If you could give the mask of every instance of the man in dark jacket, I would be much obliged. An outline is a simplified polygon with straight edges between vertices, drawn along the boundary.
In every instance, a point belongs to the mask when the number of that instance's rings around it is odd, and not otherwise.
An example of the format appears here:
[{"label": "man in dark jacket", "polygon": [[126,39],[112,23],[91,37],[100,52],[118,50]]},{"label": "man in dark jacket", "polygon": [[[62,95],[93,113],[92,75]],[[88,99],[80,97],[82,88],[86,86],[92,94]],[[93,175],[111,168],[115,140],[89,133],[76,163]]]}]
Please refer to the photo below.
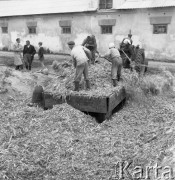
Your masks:
[{"label": "man in dark jacket", "polygon": [[87,36],[86,40],[85,38],[82,44],[82,46],[84,46],[91,51],[92,57],[92,58],[91,60],[93,65],[95,62],[95,53],[97,52],[98,53],[97,49],[97,45],[95,36],[93,35],[89,35],[91,36]]},{"label": "man in dark jacket", "polygon": [[25,66],[27,70],[31,70],[32,61],[33,61],[35,53],[36,53],[36,51],[34,47],[35,46],[30,45],[30,41],[28,40],[27,39],[26,43],[25,47],[24,45],[23,54]]},{"label": "man in dark jacket", "polygon": [[43,69],[45,68],[44,61],[44,53],[45,51],[43,47],[42,46],[42,42],[40,42],[38,43],[39,47],[38,54],[38,58],[40,62]]}]

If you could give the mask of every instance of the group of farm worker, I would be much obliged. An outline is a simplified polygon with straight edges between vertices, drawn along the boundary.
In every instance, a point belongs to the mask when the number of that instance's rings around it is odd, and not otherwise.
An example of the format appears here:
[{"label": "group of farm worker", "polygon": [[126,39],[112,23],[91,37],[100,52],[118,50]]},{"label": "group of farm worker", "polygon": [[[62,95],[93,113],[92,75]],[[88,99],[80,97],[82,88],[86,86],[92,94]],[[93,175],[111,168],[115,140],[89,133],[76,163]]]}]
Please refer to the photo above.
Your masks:
[{"label": "group of farm worker", "polygon": [[[86,88],[90,90],[90,83],[88,75],[88,68],[90,63],[95,64],[95,55],[96,53],[100,56],[98,57],[104,58],[111,62],[112,64],[111,73],[113,85],[114,87],[117,86],[117,82],[120,81],[122,65],[122,60],[120,56],[119,50],[116,48],[114,43],[109,43],[109,50],[106,54],[102,55],[101,56],[97,50],[97,45],[96,40],[94,35],[90,35],[85,39],[81,45],[75,45],[75,41],[70,41],[67,43],[69,47],[71,50],[71,54],[73,65],[76,70],[75,74],[74,83],[75,86],[74,91],[79,91],[79,84],[83,75],[86,82]],[[33,90],[32,102],[27,105],[29,106],[35,106],[36,104],[42,107],[46,110],[45,103],[44,88],[40,85],[39,85],[35,87],[34,92]],[[131,35],[128,35],[128,37],[124,38],[122,42],[126,44],[126,47],[128,44],[132,44]]]},{"label": "group of farm worker", "polygon": [[[108,61],[112,63],[111,72],[112,83],[114,87],[116,87],[118,82],[119,80],[120,82],[121,75],[122,63],[122,59],[121,59],[119,50],[116,48],[114,43],[113,42],[109,43],[109,50],[106,54],[102,55],[100,55],[98,51],[97,50],[97,45],[96,40],[94,35],[90,35],[83,41],[82,45],[78,45],[76,46],[74,41],[70,41],[69,40],[68,45],[71,50],[71,55],[73,62],[74,68],[76,68],[76,71],[74,81],[75,88],[74,91],[79,91],[79,84],[81,80],[82,75],[84,75],[84,78],[86,82],[86,88],[89,89],[90,89],[90,84],[88,74],[88,70],[89,62],[90,60],[93,65],[95,62],[95,53],[98,53],[99,55],[99,57],[107,59]],[[131,40],[132,35],[128,33],[128,37],[124,38],[122,42],[123,43],[127,45],[130,44],[132,44],[132,38]]]},{"label": "group of farm worker", "polygon": [[[36,51],[33,45],[31,45],[29,40],[26,41],[26,45],[23,47],[20,43],[20,38],[17,38],[13,48],[14,52],[14,63],[16,67],[15,69],[18,70],[22,70],[24,65],[26,69],[30,71],[32,66],[32,61],[33,63],[34,56],[36,53]],[[41,64],[44,69],[44,62],[43,64],[44,58],[44,48],[42,46],[42,42],[40,42],[38,43],[39,47],[38,54],[38,58],[41,63]],[[23,56],[22,58],[22,53],[20,52],[23,52]]]},{"label": "group of farm worker", "polygon": [[[83,75],[86,82],[86,88],[90,90],[90,84],[88,76],[88,69],[89,63],[95,64],[95,54],[97,53],[99,57],[104,58],[112,63],[111,72],[111,77],[113,86],[116,87],[119,80],[120,81],[121,76],[122,62],[122,61],[119,50],[116,48],[114,43],[113,42],[109,43],[109,50],[106,54],[102,55],[101,56],[97,50],[97,46],[96,39],[94,35],[90,35],[86,37],[81,45],[75,45],[75,41],[70,41],[69,40],[68,45],[71,50],[71,56],[73,61],[73,65],[76,70],[74,81],[75,88],[74,89],[75,91],[79,91],[79,84]],[[31,70],[33,60],[36,53],[36,51],[33,45],[31,45],[29,40],[26,41],[26,44],[23,48],[20,42],[20,38],[17,38],[14,47],[14,63],[16,67],[15,69],[18,70],[22,70],[24,65],[27,70]],[[42,46],[42,42],[39,42],[38,58],[43,68],[45,67],[43,61],[44,63],[44,49]],[[128,37],[124,38],[122,42],[123,44],[130,45],[132,44],[131,34],[128,34]],[[23,52],[23,56],[22,58],[22,53],[20,52]]]}]

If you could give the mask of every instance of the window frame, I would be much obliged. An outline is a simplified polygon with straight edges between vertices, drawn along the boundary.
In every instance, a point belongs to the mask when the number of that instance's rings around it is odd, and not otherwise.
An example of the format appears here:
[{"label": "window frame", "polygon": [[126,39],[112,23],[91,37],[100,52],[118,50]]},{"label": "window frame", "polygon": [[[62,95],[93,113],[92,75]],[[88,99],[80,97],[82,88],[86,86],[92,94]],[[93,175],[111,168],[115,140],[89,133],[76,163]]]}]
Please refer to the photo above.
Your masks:
[{"label": "window frame", "polygon": [[[61,26],[61,32],[62,34],[71,34],[72,31],[71,26]],[[68,30],[68,29],[70,29]],[[70,30],[70,31],[69,31]]]},{"label": "window frame", "polygon": [[[28,33],[31,34],[37,34],[37,29],[36,28],[38,27],[34,26],[28,26]],[[34,32],[31,32],[30,29],[31,29],[34,28]]]},{"label": "window frame", "polygon": [[[105,10],[106,9],[112,9],[113,5],[113,0],[99,0],[99,9]],[[109,2],[110,1],[112,2]]]},{"label": "window frame", "polygon": [[[166,34],[168,33],[168,24],[162,24],[164,23],[160,24],[153,24],[153,34]],[[158,32],[156,33],[156,25],[158,29],[158,26],[160,29],[161,26],[165,26],[165,32]]]},{"label": "window frame", "polygon": [[[2,34],[8,34],[8,26],[3,26],[1,27]],[[7,28],[5,29],[5,28]],[[5,30],[5,31],[4,30]]]},{"label": "window frame", "polygon": [[[101,34],[113,34],[113,26],[111,25],[101,25]],[[103,28],[109,28],[105,30]],[[110,30],[110,28],[111,28],[111,29]],[[105,31],[107,32],[104,32]]]}]

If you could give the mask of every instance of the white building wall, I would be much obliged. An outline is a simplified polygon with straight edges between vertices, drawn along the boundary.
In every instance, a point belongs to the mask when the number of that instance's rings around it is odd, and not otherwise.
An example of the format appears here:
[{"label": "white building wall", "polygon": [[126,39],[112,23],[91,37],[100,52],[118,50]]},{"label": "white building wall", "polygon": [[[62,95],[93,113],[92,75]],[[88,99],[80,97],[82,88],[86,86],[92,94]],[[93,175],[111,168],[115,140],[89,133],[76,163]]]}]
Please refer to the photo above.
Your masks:
[{"label": "white building wall", "polygon": [[[130,29],[134,37],[132,37],[134,45],[140,44],[145,50],[147,58],[156,59],[166,59],[175,60],[175,13],[174,8],[158,8],[156,9],[132,10],[119,11],[113,12],[107,12],[81,13],[67,14],[61,15],[62,14],[49,15],[27,16],[16,17],[0,18],[0,22],[4,21],[8,22],[8,26],[9,30],[8,34],[2,34],[0,29],[0,49],[6,47],[11,48],[17,37],[21,38],[22,44],[24,45],[26,40],[30,40],[33,45],[37,47],[39,41],[43,41],[43,46],[56,53],[68,53],[71,51],[68,49],[67,42],[70,40],[74,40],[77,44],[81,44],[83,40],[87,35],[92,34],[96,36],[98,47],[99,52],[103,53],[108,50],[108,44],[114,41],[118,47],[121,40],[129,33]],[[168,34],[153,34],[153,27],[150,23],[149,18],[153,16],[172,16],[171,24],[168,25]],[[116,24],[113,28],[113,34],[101,34],[101,28],[97,22],[101,19],[116,19]],[[60,20],[72,20],[72,34],[61,34],[61,28],[59,25]],[[37,34],[32,35],[28,33],[28,29],[26,23],[29,21],[37,21]]]}]

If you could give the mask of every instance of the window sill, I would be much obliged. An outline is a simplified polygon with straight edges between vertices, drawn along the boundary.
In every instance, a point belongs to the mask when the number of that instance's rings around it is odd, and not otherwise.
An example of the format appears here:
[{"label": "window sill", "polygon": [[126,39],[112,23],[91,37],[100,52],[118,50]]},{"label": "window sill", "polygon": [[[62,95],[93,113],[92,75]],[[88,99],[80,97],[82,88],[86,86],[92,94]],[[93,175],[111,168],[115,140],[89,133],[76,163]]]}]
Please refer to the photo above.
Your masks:
[{"label": "window sill", "polygon": [[101,13],[112,12],[116,12],[116,10],[112,9],[97,9],[97,12]]}]

